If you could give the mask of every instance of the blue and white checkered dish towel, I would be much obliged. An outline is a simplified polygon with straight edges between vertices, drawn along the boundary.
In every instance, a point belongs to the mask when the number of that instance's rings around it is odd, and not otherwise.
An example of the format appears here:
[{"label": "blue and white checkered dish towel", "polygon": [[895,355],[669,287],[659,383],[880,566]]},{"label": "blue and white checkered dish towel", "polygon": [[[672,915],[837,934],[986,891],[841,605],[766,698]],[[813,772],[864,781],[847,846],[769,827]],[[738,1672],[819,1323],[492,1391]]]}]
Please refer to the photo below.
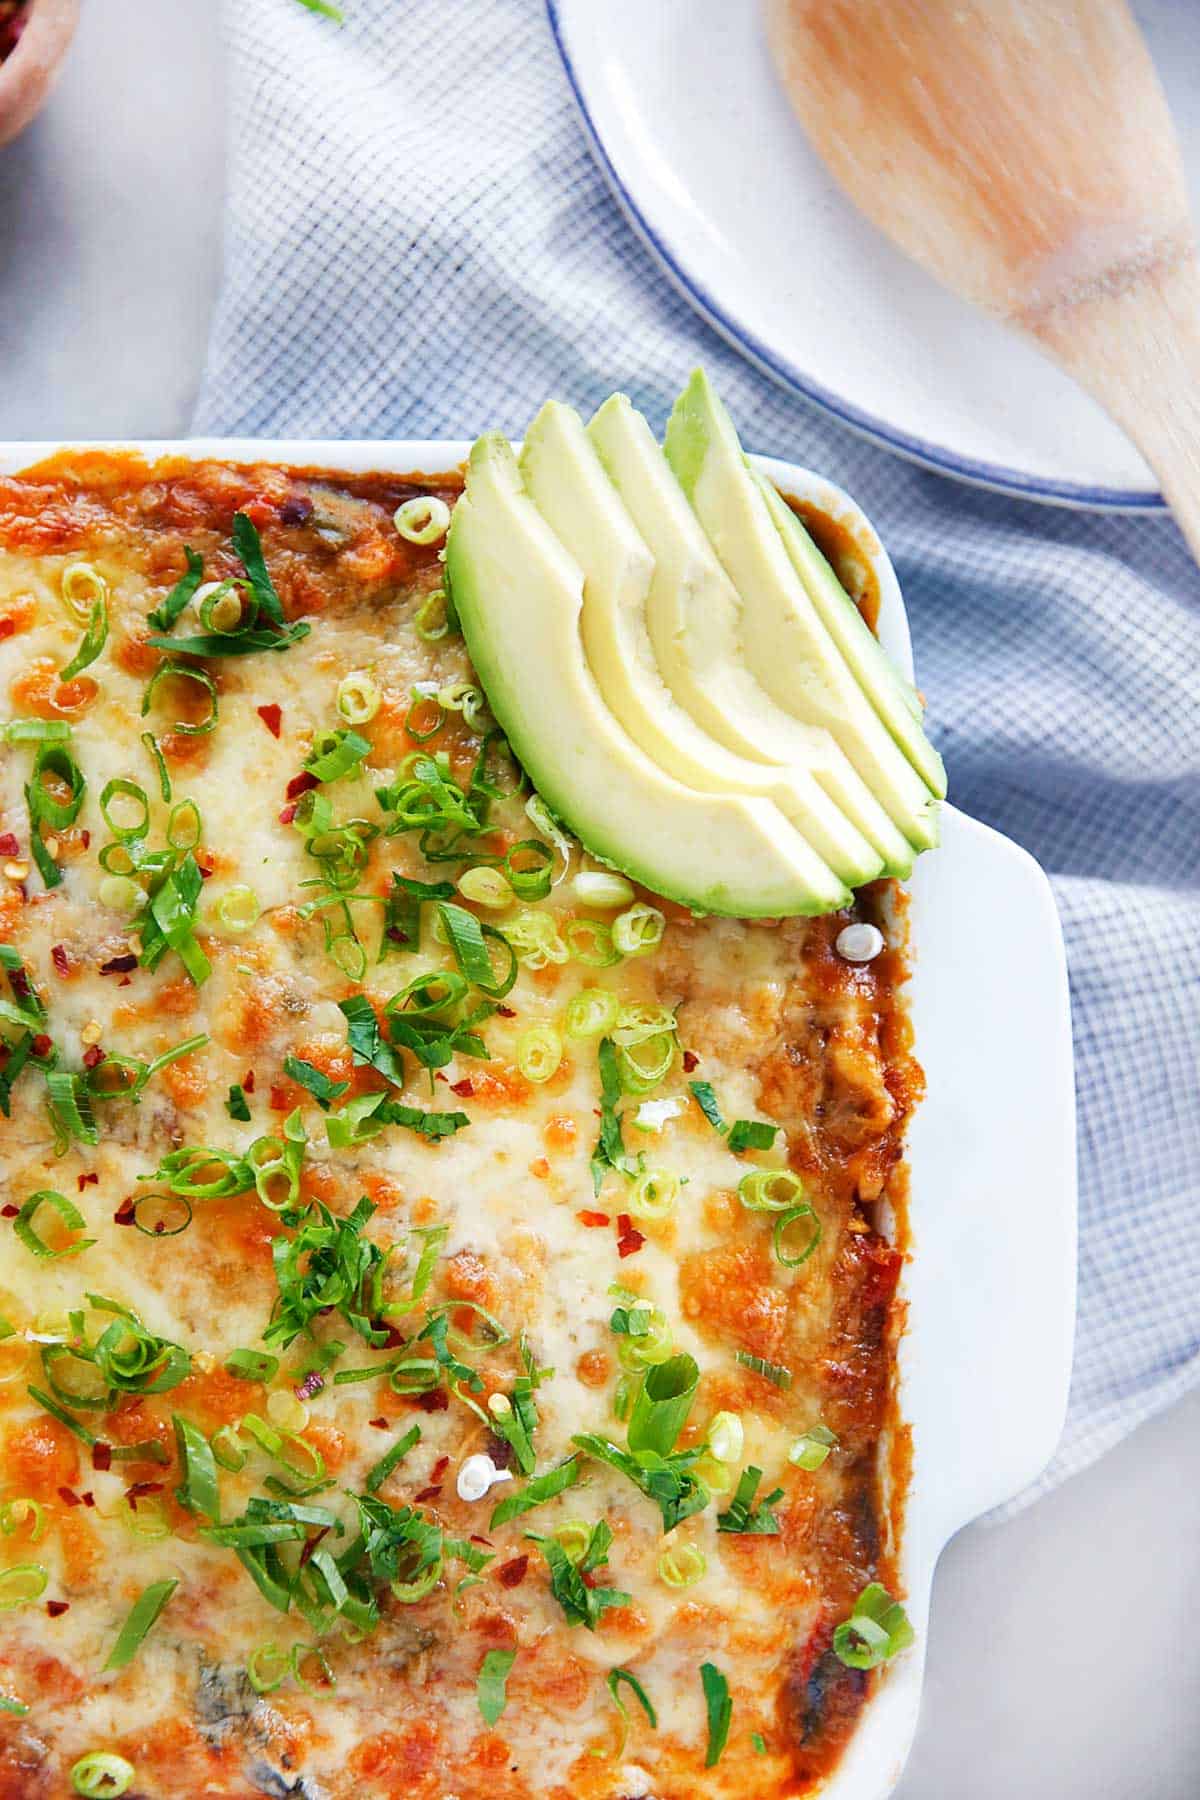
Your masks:
[{"label": "blue and white checkered dish towel", "polygon": [[1082,1207],[1079,1334],[1069,1423],[1056,1462],[1031,1495],[1083,1466],[1200,1378],[1200,577],[1170,521],[1054,511],[969,490],[874,449],[758,375],[701,322],[667,284],[618,211],[586,148],[540,0],[343,0],[348,22],[339,30],[289,0],[237,0],[227,11],[232,57],[232,156],[224,287],[196,420],[197,431],[322,436],[471,436],[490,426],[518,434],[548,394],[588,411],[615,387],[627,391],[657,427],[696,360],[710,368],[749,445],[823,470],[858,496],[888,542],[907,598],[921,682],[958,805],[1026,846],[1052,875],[1069,947],[1078,1064]]}]

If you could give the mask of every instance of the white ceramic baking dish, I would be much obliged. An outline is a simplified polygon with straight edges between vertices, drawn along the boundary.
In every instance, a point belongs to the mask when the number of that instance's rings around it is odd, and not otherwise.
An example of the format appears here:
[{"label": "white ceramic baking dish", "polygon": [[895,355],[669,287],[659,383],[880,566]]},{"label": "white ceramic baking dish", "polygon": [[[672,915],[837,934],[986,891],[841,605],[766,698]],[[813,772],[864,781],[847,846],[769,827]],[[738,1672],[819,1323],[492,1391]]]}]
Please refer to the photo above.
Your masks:
[{"label": "white ceramic baking dish", "polygon": [[[947,805],[940,849],[919,859],[911,887],[915,958],[910,1000],[928,1094],[910,1129],[913,1251],[903,1282],[909,1320],[900,1355],[901,1412],[913,1431],[913,1477],[900,1556],[907,1606],[918,1644],[889,1669],[824,1795],[824,1800],[885,1800],[899,1779],[917,1722],[934,1566],[943,1547],[963,1525],[1010,1498],[1036,1477],[1054,1452],[1065,1413],[1074,1323],[1076,1210],[1074,1091],[1066,963],[1058,919],[1047,880],[1031,857],[1001,835]],[[337,441],[229,439],[70,446],[250,463],[260,461],[355,471],[442,472],[458,467],[470,446],[454,441]],[[845,522],[874,569],[881,593],[880,639],[899,664],[912,673],[911,647],[902,598],[890,559],[860,508],[826,479],[783,461],[759,459],[782,490]],[[0,445],[0,473],[18,472],[65,446],[31,443]]]}]

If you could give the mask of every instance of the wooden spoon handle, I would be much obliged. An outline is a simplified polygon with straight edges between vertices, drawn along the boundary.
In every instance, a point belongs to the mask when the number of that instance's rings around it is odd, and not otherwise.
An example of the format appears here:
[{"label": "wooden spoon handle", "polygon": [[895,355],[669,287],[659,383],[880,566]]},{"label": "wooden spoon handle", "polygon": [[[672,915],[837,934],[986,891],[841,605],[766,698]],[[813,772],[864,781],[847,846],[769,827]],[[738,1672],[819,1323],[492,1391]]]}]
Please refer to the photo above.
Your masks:
[{"label": "wooden spoon handle", "polygon": [[1200,562],[1200,281],[1195,248],[1189,233],[1113,271],[1091,292],[1054,307],[1045,317],[1025,320],[1026,328],[1102,403],[1134,440],[1156,473],[1179,526]]}]

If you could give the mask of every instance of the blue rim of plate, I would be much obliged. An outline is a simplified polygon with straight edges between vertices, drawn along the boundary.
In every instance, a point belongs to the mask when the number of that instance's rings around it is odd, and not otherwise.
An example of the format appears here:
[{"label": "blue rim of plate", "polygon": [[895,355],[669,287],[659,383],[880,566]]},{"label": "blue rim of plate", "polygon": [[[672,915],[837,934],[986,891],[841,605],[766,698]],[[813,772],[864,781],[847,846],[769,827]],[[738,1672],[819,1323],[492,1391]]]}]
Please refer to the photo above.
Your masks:
[{"label": "blue rim of plate", "polygon": [[1087,486],[1029,476],[1017,470],[952,455],[939,445],[898,429],[851,405],[775,352],[721,306],[717,300],[684,266],[638,205],[618,173],[591,114],[568,46],[560,16],[561,0],[545,0],[549,24],[591,151],[633,229],[658,261],[671,282],[700,315],[740,353],[779,384],[813,402],[842,423],[877,444],[934,471],[1014,497],[1088,510],[1157,513],[1168,509],[1161,493]]}]

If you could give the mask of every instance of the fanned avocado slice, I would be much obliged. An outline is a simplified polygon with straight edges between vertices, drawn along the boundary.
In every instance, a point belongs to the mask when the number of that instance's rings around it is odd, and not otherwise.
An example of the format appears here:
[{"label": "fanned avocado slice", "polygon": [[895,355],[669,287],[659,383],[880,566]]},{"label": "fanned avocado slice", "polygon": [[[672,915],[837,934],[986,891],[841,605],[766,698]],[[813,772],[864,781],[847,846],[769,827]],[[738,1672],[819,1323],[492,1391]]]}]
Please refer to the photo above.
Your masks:
[{"label": "fanned avocado slice", "polygon": [[[646,608],[646,623],[657,667],[676,701],[711,736],[741,757],[809,772],[831,802],[871,844],[880,859],[879,873],[903,878],[911,873],[915,851],[826,729],[802,723],[774,702],[743,661],[741,644],[741,601],[697,520],[649,425],[623,394],[609,397],[586,428],[608,475],[655,562]],[[820,839],[814,845],[832,862]]]},{"label": "fanned avocado slice", "polygon": [[884,860],[805,768],[782,768],[738,757],[706,732],[676,700],[659,671],[646,623],[647,600],[657,570],[655,561],[604,468],[577,414],[559,402],[548,402],[526,433],[520,465],[527,493],[583,573],[582,637],[587,661],[605,701],[632,738],[663,769],[688,786],[711,793],[742,793],[772,800],[819,855],[848,884],[856,887],[881,875]]},{"label": "fanned avocado slice", "polygon": [[[664,446],[667,458],[742,602],[743,655],[749,668],[778,704],[801,721],[828,729],[902,832],[918,850],[937,843],[937,809],[945,778],[932,788],[909,759],[884,722],[863,679],[878,681],[860,656],[861,677],[830,630],[799,575],[758,480],[745,459],[733,424],[703,372],[697,369],[672,412]],[[924,738],[906,705],[896,707],[920,738]]]},{"label": "fanned avocado slice", "polygon": [[834,911],[849,900],[848,890],[768,799],[700,793],[669,776],[631,739],[604,702],[586,661],[580,634],[582,572],[527,496],[512,449],[500,434],[486,434],[471,449],[465,494],[455,509],[447,542],[447,573],[466,644],[492,710],[539,793],[591,851],[655,891],[701,910],[741,916],[775,916]]}]

